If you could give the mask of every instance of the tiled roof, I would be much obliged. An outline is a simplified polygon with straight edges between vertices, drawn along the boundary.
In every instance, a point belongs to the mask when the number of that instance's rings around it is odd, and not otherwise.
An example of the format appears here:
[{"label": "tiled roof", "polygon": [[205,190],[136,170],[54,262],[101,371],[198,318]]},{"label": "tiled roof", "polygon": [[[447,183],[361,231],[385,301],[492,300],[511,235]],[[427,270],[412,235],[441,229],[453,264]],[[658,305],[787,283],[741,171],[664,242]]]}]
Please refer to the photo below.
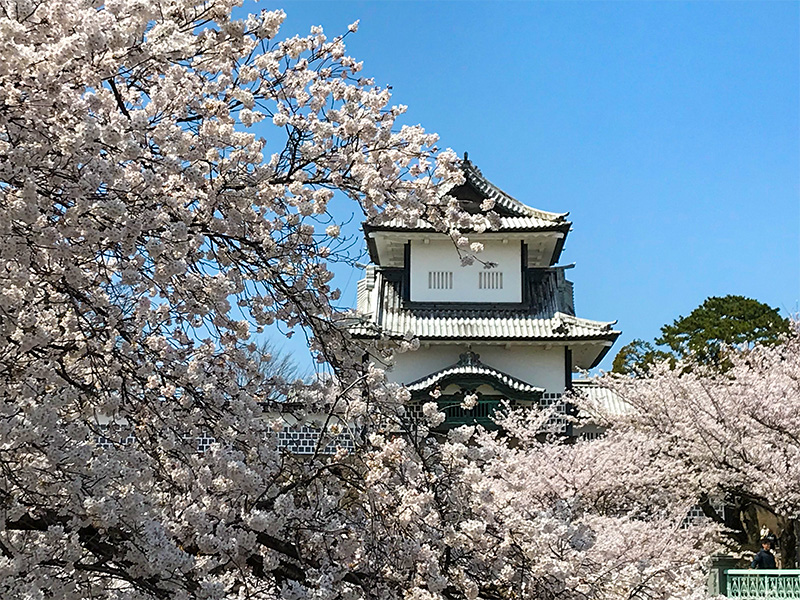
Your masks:
[{"label": "tiled roof", "polygon": [[[450,193],[460,200],[465,209],[473,212],[478,211],[476,197],[481,200],[492,199],[495,204],[494,210],[499,216],[499,221],[490,231],[569,230],[571,223],[565,219],[569,213],[552,213],[525,205],[490,182],[474,164],[465,157],[461,164],[465,177],[465,183],[450,190]],[[366,224],[366,229],[379,230],[433,230],[434,228],[430,223],[422,219],[412,223],[399,219],[392,219],[384,222],[378,221]]]},{"label": "tiled roof", "polygon": [[624,415],[631,412],[631,407],[619,396],[607,388],[597,385],[593,380],[577,380],[573,382],[574,391],[583,395],[587,398],[592,405],[596,406],[605,413],[613,415]]},{"label": "tiled roof", "polygon": [[[555,220],[543,218],[539,216],[530,216],[518,217],[499,217],[499,224],[487,231],[519,231],[542,230],[567,229],[570,225],[566,220]],[[367,229],[378,230],[428,230],[433,231],[435,227],[426,221],[419,219],[414,223],[410,224],[400,219],[394,219],[381,223],[367,225]]]},{"label": "tiled roof", "polygon": [[496,204],[512,213],[513,215],[521,217],[533,217],[537,219],[553,222],[563,222],[568,213],[553,213],[533,208],[524,204],[511,196],[490,182],[472,162],[465,158],[462,165],[467,182],[480,192],[487,198],[494,200]]},{"label": "tiled roof", "polygon": [[482,363],[476,359],[472,361],[465,361],[462,354],[462,360],[455,364],[406,385],[410,391],[422,391],[430,388],[447,378],[454,375],[462,377],[469,376],[487,377],[493,379],[514,390],[524,393],[543,393],[544,389],[529,384],[523,381]]},{"label": "tiled roof", "polygon": [[358,306],[358,312],[367,320],[353,328],[353,334],[366,336],[385,335],[399,338],[409,332],[421,339],[544,339],[561,340],[580,339],[614,340],[620,334],[612,328],[614,322],[601,322],[578,318],[564,311],[571,310],[571,288],[568,296],[546,277],[535,284],[539,286],[533,296],[535,300],[531,305],[518,308],[467,307],[417,306],[403,302],[401,290],[402,282],[387,280],[380,270],[376,270],[371,285],[365,280],[359,283],[359,297],[364,302]]},{"label": "tiled roof", "polygon": [[610,323],[590,321],[558,313],[552,318],[533,318],[529,315],[518,315],[496,314],[491,316],[471,317],[441,316],[417,316],[408,311],[396,312],[387,311],[382,329],[383,333],[393,336],[400,336],[410,331],[421,339],[583,339],[616,337],[616,332],[612,331]]}]

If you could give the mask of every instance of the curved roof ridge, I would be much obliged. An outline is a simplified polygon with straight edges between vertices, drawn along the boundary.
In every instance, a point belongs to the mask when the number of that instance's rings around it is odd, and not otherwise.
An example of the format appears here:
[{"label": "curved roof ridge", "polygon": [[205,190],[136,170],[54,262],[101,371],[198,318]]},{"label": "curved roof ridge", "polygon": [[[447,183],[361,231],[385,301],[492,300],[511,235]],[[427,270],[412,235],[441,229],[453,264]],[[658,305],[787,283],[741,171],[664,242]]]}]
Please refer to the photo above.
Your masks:
[{"label": "curved roof ridge", "polygon": [[618,322],[617,320],[611,321],[598,321],[584,318],[558,311],[553,314],[553,319],[572,324],[579,325],[586,327],[594,327],[598,329],[609,329]]},{"label": "curved roof ridge", "polygon": [[508,210],[521,216],[532,217],[558,222],[564,221],[570,213],[554,213],[534,208],[523,203],[501,189],[489,181],[475,164],[470,161],[465,154],[462,164],[463,170],[468,181],[477,189]]},{"label": "curved roof ridge", "polygon": [[537,387],[497,369],[482,363],[479,359],[479,355],[472,352],[462,354],[458,362],[405,385],[410,391],[420,391],[430,388],[442,380],[452,375],[475,375],[489,377],[494,379],[516,391],[527,393],[535,393],[544,392],[544,388]]}]

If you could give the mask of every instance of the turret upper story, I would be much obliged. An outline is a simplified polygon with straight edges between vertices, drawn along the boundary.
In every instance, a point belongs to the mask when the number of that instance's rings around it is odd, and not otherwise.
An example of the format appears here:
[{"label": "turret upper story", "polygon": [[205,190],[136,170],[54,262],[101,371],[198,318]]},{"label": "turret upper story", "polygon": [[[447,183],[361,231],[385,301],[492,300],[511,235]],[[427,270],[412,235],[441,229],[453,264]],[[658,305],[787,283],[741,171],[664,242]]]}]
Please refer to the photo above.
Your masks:
[{"label": "turret upper story", "polygon": [[477,252],[468,246],[460,249],[451,237],[421,220],[413,224],[391,221],[378,224],[364,223],[364,230],[372,263],[359,283],[357,309],[360,321],[350,329],[356,336],[376,338],[402,338],[412,334],[424,345],[478,346],[483,345],[523,345],[540,348],[570,347],[573,367],[588,368],[595,367],[621,333],[613,329],[614,322],[594,321],[576,317],[572,284],[564,274],[573,265],[557,266],[571,224],[565,214],[551,213],[528,207],[490,183],[472,163],[464,158],[465,183],[449,192],[467,212],[477,213],[486,200],[493,201],[493,210],[498,216],[493,227],[484,231],[464,231],[470,243],[482,243],[483,251]]},{"label": "turret upper story", "polygon": [[394,221],[377,225],[366,223],[364,227],[371,259],[374,264],[385,269],[400,269],[405,271],[405,294],[407,302],[422,303],[528,304],[530,300],[529,293],[532,278],[540,278],[558,261],[571,225],[566,214],[545,212],[525,205],[489,182],[475,165],[465,158],[463,165],[465,182],[448,193],[458,199],[463,210],[472,213],[481,212],[481,206],[487,199],[493,203],[493,210],[499,217],[496,228],[481,232],[464,232],[471,243],[479,243],[483,249],[478,253],[471,247],[458,248],[449,236],[435,230],[423,220],[411,225]]}]

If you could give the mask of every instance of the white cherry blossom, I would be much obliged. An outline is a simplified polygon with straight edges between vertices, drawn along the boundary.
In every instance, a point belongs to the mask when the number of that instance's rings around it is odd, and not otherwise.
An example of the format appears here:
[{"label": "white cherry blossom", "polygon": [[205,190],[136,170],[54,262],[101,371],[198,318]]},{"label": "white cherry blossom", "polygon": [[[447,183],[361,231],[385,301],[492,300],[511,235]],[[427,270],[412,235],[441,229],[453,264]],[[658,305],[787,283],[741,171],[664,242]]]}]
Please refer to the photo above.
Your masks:
[{"label": "white cherry blossom", "polygon": [[[690,598],[697,591],[705,545],[677,526],[685,497],[664,488],[660,472],[649,467],[646,439],[640,449],[614,439],[570,446],[534,435],[549,416],[528,410],[504,419],[507,436],[468,427],[449,437],[429,432],[445,419],[436,401],[423,405],[425,421],[407,429],[409,390],[389,384],[369,356],[386,359],[387,349],[355,343],[348,332],[354,316],[336,309],[329,260],[346,259],[332,203],[348,202],[372,221],[425,219],[466,250],[469,232],[490,229],[492,214],[466,215],[445,192],[464,180],[454,152],[436,150],[437,135],[396,121],[407,110],[361,73],[362,64],[346,54],[345,36],[329,37],[317,26],[307,35],[278,40],[283,11],[267,11],[232,21],[236,0],[51,0],[43,2],[7,1],[0,12],[0,439],[0,597],[76,600],[300,599],[625,598],[642,589],[652,598]],[[327,374],[307,383],[257,376],[251,336],[271,326],[289,336],[301,332]],[[278,440],[311,422],[321,434],[313,454],[295,455]],[[399,349],[412,351],[419,343],[412,335]]]}]

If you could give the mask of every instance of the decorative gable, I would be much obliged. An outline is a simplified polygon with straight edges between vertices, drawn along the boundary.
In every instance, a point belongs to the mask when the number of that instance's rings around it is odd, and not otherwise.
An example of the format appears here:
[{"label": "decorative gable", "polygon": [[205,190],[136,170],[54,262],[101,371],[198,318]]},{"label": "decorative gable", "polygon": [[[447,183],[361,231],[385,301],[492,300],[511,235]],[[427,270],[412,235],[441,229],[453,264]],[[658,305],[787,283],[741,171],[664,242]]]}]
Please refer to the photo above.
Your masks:
[{"label": "decorative gable", "polygon": [[460,355],[459,360],[456,364],[426,376],[406,385],[407,389],[412,392],[412,397],[423,395],[435,389],[447,391],[447,387],[452,384],[456,384],[460,389],[474,389],[485,387],[487,392],[492,391],[496,395],[503,395],[509,399],[535,400],[542,396],[544,389],[530,384],[482,363],[478,354],[469,351]]},{"label": "decorative gable", "polygon": [[411,411],[412,418],[421,418],[421,405],[426,402],[435,401],[439,410],[445,414],[446,418],[440,429],[448,429],[455,426],[467,424],[479,424],[488,428],[496,428],[493,418],[495,411],[500,410],[505,403],[512,404],[535,405],[540,403],[543,397],[544,389],[528,383],[482,363],[479,355],[470,351],[461,354],[457,363],[428,375],[405,386],[412,394]]}]

